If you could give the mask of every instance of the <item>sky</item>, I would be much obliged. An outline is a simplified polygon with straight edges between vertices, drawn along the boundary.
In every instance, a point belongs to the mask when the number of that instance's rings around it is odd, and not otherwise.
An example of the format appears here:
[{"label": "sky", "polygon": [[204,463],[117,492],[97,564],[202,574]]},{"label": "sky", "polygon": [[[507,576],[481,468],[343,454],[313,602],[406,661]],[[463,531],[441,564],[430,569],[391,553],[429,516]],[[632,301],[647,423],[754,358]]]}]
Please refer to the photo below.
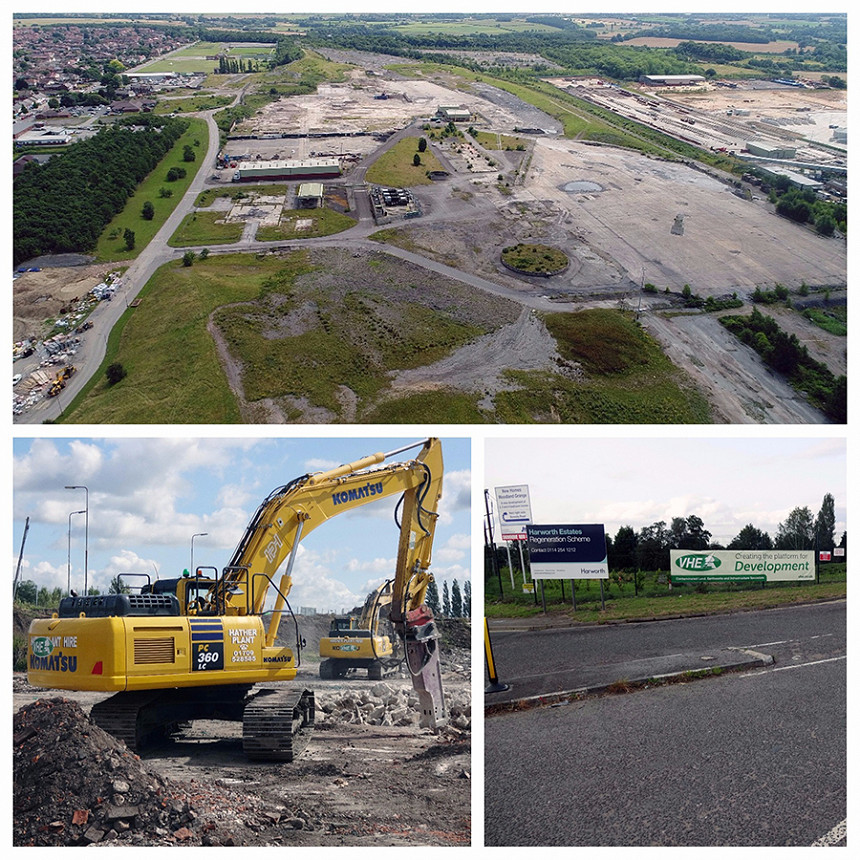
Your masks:
[{"label": "sky", "polygon": [[831,438],[580,438],[531,440],[511,438],[486,440],[484,484],[495,501],[495,487],[529,485],[533,522],[545,524],[604,524],[606,533],[613,537],[621,526],[631,525],[635,531],[662,520],[669,526],[673,517],[699,516],[714,540],[726,545],[748,522],[775,538],[779,524],[795,507],[807,507],[816,516],[826,493],[834,495],[837,543],[846,527],[846,440]]},{"label": "sky", "polygon": [[[104,590],[119,572],[148,573],[152,579],[177,577],[191,565],[191,544],[194,537],[194,565],[226,566],[255,510],[270,491],[303,474],[331,468],[376,452],[389,452],[419,440],[420,436],[309,439],[261,438],[20,438],[13,440],[13,578],[27,517],[31,518],[23,555],[21,578],[65,593],[71,556],[71,588],[82,593],[85,549],[88,553],[88,583]],[[302,541],[293,572],[292,607],[341,612],[362,603],[368,592],[394,573],[398,534],[393,517],[396,495],[333,518]],[[470,440],[443,437],[444,479],[431,569],[442,592],[442,582],[457,579],[461,587],[470,576],[470,504],[471,482]],[[400,462],[418,455],[418,448],[393,457],[385,462]],[[85,509],[88,495],[88,541],[85,537],[87,515],[72,513]],[[88,491],[64,489],[68,485],[85,485]],[[144,584],[141,578],[128,580],[130,584]]]}]

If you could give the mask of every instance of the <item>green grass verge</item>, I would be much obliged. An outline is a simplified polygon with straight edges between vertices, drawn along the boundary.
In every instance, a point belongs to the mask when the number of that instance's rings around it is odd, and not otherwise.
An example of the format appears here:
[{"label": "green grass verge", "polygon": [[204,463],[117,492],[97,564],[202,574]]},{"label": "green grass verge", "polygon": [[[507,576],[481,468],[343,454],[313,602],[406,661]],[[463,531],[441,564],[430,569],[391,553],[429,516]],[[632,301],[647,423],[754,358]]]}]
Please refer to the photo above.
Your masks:
[{"label": "green grass verge", "polygon": [[[599,582],[579,580],[575,582],[577,609],[573,611],[570,580],[564,583],[564,596],[562,600],[560,580],[544,581],[544,588],[548,612],[566,614],[573,623],[595,623],[720,613],[802,603],[818,600],[844,598],[848,592],[844,565],[834,565],[832,570],[822,569],[819,584],[770,583],[763,587],[757,584],[723,583],[709,585],[703,590],[691,585],[656,585],[656,572],[641,573],[647,583],[640,586],[640,595],[635,597],[632,582],[617,583],[613,580],[604,580],[605,610],[601,609]],[[505,568],[501,575],[505,595],[499,599],[498,579],[495,575],[487,577],[485,588],[485,614],[491,618],[524,618],[543,616],[543,605],[540,595],[540,583],[535,583],[536,594],[523,594],[521,572],[515,572],[515,590],[511,590],[509,573]]]},{"label": "green grass verge", "polygon": [[233,100],[232,96],[221,96],[212,94],[200,95],[183,98],[159,99],[155,109],[155,114],[188,113],[216,109],[228,104]]},{"label": "green grass verge", "polygon": [[[126,312],[110,335],[105,363],[86,388],[63,414],[62,423],[130,424],[135,423],[240,423],[239,408],[225,378],[212,337],[206,329],[211,311],[226,304],[252,300],[260,294],[263,281],[278,269],[280,261],[237,255],[224,255],[197,262],[190,268],[176,262],[161,267],[140,293],[141,305]],[[108,386],[103,371],[113,361],[121,362],[128,375],[115,386]]]},{"label": "green grass verge", "polygon": [[240,222],[220,223],[227,213],[219,212],[195,211],[186,215],[178,228],[168,241],[168,245],[172,247],[181,247],[218,244],[226,244],[234,242],[241,238],[244,228],[244,223]]},{"label": "green grass verge", "polygon": [[[195,118],[188,118],[189,127],[158,165],[143,181],[129,199],[123,211],[116,215],[104,229],[96,245],[95,256],[97,262],[111,262],[136,258],[139,253],[155,235],[176,207],[202,164],[208,140],[208,129],[205,121]],[[185,168],[186,177],[169,183],[166,176],[171,167]],[[129,228],[135,235],[135,247],[130,251],[125,247],[124,230]],[[193,162],[183,162],[183,152],[186,145],[192,146],[198,158]],[[154,217],[148,221],[141,215],[144,202],[151,202],[154,208]],[[171,197],[162,197],[158,194],[163,187],[172,191]],[[193,144],[199,140],[199,147]]]},{"label": "green grass verge", "polygon": [[581,365],[585,373],[584,378],[570,378],[557,373],[509,371],[509,376],[519,384],[520,390],[499,392],[495,399],[497,421],[504,423],[708,423],[711,417],[708,404],[664,354],[657,343],[638,325],[630,314],[613,310],[595,309],[580,312],[548,314],[543,318],[564,359]]},{"label": "green grass verge", "polygon": [[[433,181],[426,175],[428,171],[443,170],[442,165],[429,148],[422,153],[417,152],[419,138],[409,137],[399,141],[376,160],[366,173],[366,181],[373,184],[403,188],[429,184]],[[413,162],[416,153],[422,162],[416,166]]]},{"label": "green grass verge", "polygon": [[[280,223],[276,226],[259,226],[255,238],[261,241],[272,241],[284,239],[312,238],[336,234],[355,226],[356,220],[349,216],[336,211],[324,208],[307,210],[283,210]],[[311,226],[298,229],[299,221],[312,221]]]},{"label": "green grass verge", "polygon": [[478,131],[475,138],[479,144],[488,150],[525,150],[528,146],[528,140],[521,138],[512,136],[481,131]]}]

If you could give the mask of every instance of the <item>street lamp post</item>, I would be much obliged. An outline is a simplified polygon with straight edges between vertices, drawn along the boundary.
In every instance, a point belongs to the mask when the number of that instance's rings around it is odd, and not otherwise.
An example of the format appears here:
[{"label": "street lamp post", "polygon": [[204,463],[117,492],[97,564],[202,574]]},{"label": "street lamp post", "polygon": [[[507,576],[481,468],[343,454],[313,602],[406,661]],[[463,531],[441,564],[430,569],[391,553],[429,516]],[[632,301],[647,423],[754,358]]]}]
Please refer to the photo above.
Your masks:
[{"label": "street lamp post", "polygon": [[84,577],[85,579],[84,592],[85,597],[88,593],[88,512],[89,508],[88,503],[88,488],[83,485],[66,485],[66,489],[85,489],[85,556]]},{"label": "street lamp post", "polygon": [[74,511],[69,513],[68,518],[68,543],[67,566],[67,596],[70,596],[71,589],[70,588],[70,573],[71,569],[70,560],[71,530],[71,520],[72,516],[85,513],[82,509],[81,511]]},{"label": "street lamp post", "polygon": [[191,538],[191,564],[190,573],[192,577],[195,576],[194,563],[194,538],[200,536],[207,536],[209,533],[195,533]]}]

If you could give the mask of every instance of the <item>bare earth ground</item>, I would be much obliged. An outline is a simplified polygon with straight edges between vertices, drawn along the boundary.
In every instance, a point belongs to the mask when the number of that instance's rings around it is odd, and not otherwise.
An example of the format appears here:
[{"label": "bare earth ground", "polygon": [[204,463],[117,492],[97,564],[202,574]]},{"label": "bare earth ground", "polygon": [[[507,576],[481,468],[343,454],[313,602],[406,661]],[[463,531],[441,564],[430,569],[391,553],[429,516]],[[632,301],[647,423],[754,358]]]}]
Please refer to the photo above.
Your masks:
[{"label": "bare earth ground", "polygon": [[[460,716],[438,734],[414,725],[372,725],[362,717],[357,703],[379,685],[359,677],[325,682],[318,677],[317,662],[312,657],[292,686],[315,690],[317,701],[317,725],[309,745],[297,762],[279,765],[247,762],[242,752],[241,725],[229,722],[199,721],[166,745],[141,755],[143,765],[193,791],[195,785],[242,796],[244,809],[238,811],[234,804],[214,813],[229,830],[231,820],[244,845],[330,846],[469,845],[471,837],[470,649],[442,647],[443,681],[449,711]],[[13,687],[13,710],[40,699],[61,696],[80,703],[86,713],[104,694],[38,690],[27,685],[25,675],[16,675]],[[403,675],[393,675],[380,682],[395,691],[411,691],[411,684]],[[177,840],[168,833],[148,834],[134,844],[175,844]]]}]

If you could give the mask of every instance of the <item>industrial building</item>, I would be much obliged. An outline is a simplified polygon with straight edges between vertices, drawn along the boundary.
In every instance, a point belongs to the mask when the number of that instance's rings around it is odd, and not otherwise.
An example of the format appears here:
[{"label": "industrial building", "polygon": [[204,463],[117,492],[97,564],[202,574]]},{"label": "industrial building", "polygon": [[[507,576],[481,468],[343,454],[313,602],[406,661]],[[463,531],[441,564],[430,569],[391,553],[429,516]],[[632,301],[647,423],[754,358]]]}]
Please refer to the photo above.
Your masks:
[{"label": "industrial building", "polygon": [[706,79],[700,75],[641,75],[639,79],[640,83],[653,86],[689,86],[703,84]]},{"label": "industrial building", "polygon": [[246,161],[240,162],[233,176],[233,182],[241,182],[282,179],[287,180],[329,179],[339,177],[342,172],[339,160],[334,158],[317,158],[313,159],[266,161]]},{"label": "industrial building", "polygon": [[439,106],[437,110],[437,116],[448,122],[469,122],[471,119],[471,112],[459,106]]},{"label": "industrial building", "polygon": [[318,208],[323,204],[324,190],[323,183],[317,182],[312,183],[302,183],[299,187],[296,199],[296,204],[297,208],[304,209]]},{"label": "industrial building", "polygon": [[747,151],[751,154],[760,157],[785,160],[793,160],[796,156],[796,148],[781,146],[764,142],[756,141],[751,141],[746,144]]}]

